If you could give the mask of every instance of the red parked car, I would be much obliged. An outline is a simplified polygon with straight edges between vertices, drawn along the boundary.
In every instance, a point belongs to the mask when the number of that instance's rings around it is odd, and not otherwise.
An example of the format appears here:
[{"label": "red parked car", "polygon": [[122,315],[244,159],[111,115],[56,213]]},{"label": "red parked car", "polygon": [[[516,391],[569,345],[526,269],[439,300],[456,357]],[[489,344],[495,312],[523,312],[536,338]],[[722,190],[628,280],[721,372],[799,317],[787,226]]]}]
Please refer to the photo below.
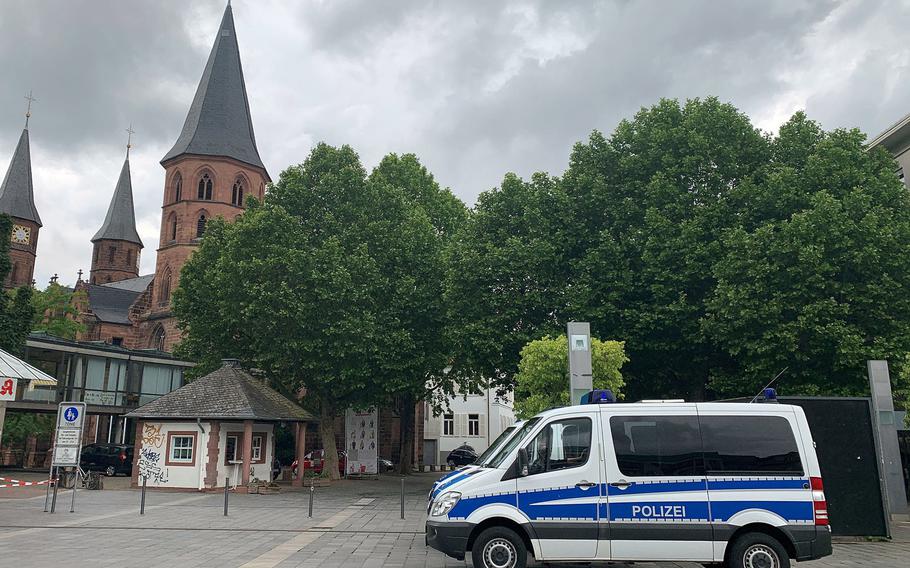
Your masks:
[{"label": "red parked car", "polygon": [[[321,474],[323,470],[324,460],[324,450],[320,449],[307,453],[304,457],[303,463],[304,471],[311,471],[317,474]],[[346,464],[346,452],[342,450],[338,455],[338,468],[339,474],[344,475]],[[296,478],[298,467],[298,459],[292,463],[292,473]]]}]

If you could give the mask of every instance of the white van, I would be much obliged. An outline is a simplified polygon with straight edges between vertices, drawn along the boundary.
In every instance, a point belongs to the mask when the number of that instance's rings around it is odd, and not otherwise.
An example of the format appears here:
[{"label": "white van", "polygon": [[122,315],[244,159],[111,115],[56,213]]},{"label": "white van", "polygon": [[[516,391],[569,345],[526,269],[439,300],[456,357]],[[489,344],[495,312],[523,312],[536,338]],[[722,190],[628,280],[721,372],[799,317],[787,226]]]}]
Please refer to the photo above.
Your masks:
[{"label": "white van", "polygon": [[529,552],[542,562],[580,562],[600,560],[721,562],[732,568],[789,568],[791,558],[802,561],[832,554],[831,537],[820,471],[809,427],[801,407],[777,404],[704,403],[666,402],[618,404],[605,400],[547,411],[525,422],[484,466],[458,472],[437,483],[431,492],[426,525],[426,544],[460,560],[470,551],[475,568],[523,568]]}]

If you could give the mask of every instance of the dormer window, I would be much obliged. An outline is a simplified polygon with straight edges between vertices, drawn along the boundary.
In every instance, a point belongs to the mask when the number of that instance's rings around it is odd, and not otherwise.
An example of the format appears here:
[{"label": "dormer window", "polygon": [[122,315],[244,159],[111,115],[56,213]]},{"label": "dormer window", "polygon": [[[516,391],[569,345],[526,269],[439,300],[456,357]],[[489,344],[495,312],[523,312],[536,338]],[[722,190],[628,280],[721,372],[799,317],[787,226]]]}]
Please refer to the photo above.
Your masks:
[{"label": "dormer window", "polygon": [[200,179],[198,185],[197,198],[200,200],[212,200],[213,190],[213,182],[209,174],[205,172]]}]

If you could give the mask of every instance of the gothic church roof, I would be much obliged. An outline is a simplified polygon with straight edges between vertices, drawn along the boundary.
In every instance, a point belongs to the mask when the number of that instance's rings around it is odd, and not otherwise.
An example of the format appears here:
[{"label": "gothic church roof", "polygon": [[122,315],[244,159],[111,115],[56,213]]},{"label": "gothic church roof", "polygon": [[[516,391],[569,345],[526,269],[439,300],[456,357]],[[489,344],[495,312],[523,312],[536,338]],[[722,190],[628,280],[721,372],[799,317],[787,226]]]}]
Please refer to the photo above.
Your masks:
[{"label": "gothic church roof", "polygon": [[175,419],[211,419],[277,421],[316,421],[308,412],[239,367],[237,360],[224,360],[222,367],[148,403],[126,415],[132,418]]},{"label": "gothic church roof", "polygon": [[179,138],[173,147],[162,160],[162,164],[183,154],[229,157],[266,171],[256,146],[231,7],[228,3],[211,52]]},{"label": "gothic church roof", "polygon": [[95,242],[104,239],[128,241],[143,246],[142,242],[136,229],[129,162],[128,156],[124,162],[117,184],[104,221],[101,227],[90,241]]},{"label": "gothic church roof", "polygon": [[0,211],[14,217],[33,221],[40,227],[42,223],[34,203],[31,164],[30,159],[30,147],[28,130],[26,127],[22,132],[5,177],[0,188]]},{"label": "gothic church roof", "polygon": [[90,310],[99,321],[109,323],[128,325],[132,323],[128,317],[130,308],[141,293],[132,290],[85,283],[85,289],[87,293]]}]

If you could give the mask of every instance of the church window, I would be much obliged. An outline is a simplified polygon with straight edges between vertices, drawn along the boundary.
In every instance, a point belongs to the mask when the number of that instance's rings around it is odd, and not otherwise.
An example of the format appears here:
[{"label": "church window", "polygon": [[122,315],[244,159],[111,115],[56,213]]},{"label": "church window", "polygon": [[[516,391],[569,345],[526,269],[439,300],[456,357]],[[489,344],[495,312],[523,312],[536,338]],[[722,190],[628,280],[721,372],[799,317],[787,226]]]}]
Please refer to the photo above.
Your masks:
[{"label": "church window", "polygon": [[199,180],[197,196],[199,200],[212,200],[213,190],[213,183],[209,174],[205,173]]},{"label": "church window", "polygon": [[168,239],[170,243],[176,241],[177,233],[177,217],[173,212],[168,219]]},{"label": "church window", "polygon": [[163,327],[158,325],[153,333],[150,345],[151,349],[156,349],[160,351],[164,351],[165,341],[165,333]]},{"label": "church window", "polygon": [[159,306],[164,306],[168,304],[170,299],[171,277],[171,273],[169,269],[167,269],[164,274],[163,279],[162,277],[161,287],[159,295]]},{"label": "church window", "polygon": [[259,194],[259,198],[260,200],[263,198],[264,194],[264,184],[261,183],[260,186]]},{"label": "church window", "polygon": [[132,259],[133,261],[132,254],[132,250],[127,249],[126,259],[126,263],[128,267],[132,264]]},{"label": "church window", "polygon": [[94,248],[93,261],[96,262],[98,261],[100,247],[96,244]]},{"label": "church window", "polygon": [[200,214],[200,215],[197,221],[197,238],[202,238],[205,232],[207,219],[205,214]]},{"label": "church window", "polygon": [[109,252],[108,261],[111,265],[114,261],[115,256],[116,252],[116,247],[112,246],[110,247],[109,248]]},{"label": "church window", "polygon": [[175,178],[175,184],[174,201],[176,202],[181,200],[182,196],[182,177],[179,172],[178,172]]},{"label": "church window", "polygon": [[238,178],[235,182],[232,188],[232,204],[236,206],[243,206],[244,191],[243,180]]},{"label": "church window", "polygon": [[19,263],[13,263],[10,278],[11,281],[15,283],[17,279],[19,267]]}]

